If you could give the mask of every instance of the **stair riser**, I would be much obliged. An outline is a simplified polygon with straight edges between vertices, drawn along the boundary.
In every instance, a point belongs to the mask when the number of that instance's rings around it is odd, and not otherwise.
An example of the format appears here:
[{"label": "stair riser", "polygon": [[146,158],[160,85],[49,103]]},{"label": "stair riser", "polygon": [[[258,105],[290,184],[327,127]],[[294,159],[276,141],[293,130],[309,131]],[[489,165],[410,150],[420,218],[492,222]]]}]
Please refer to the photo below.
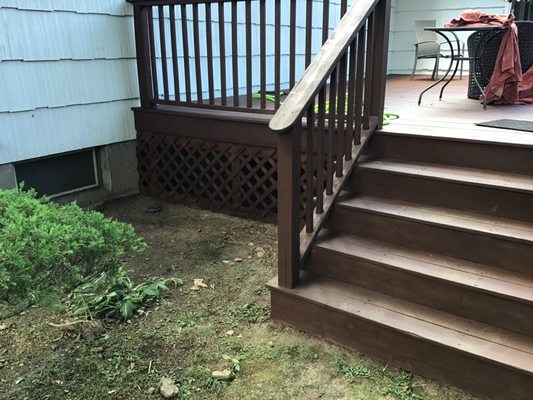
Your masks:
[{"label": "stair riser", "polygon": [[517,332],[533,336],[533,305],[523,303],[496,296],[443,280],[425,277],[414,273],[410,273],[380,264],[338,253],[319,249],[314,249],[306,263],[305,269],[316,274],[324,276],[355,285],[391,296],[428,306],[468,318]]},{"label": "stair riser", "polygon": [[482,396],[495,400],[529,400],[533,389],[533,379],[517,371],[487,361],[457,350],[447,348],[411,335],[376,324],[371,321],[353,316],[332,308],[290,295],[284,292],[273,290],[271,294],[272,314],[273,319],[313,335],[317,335],[336,343],[370,355],[386,362],[431,378],[447,382]]},{"label": "stair riser", "polygon": [[506,145],[446,140],[436,138],[382,134],[378,133],[374,135],[364,154],[377,158],[391,158],[399,160],[404,160],[433,163],[473,168],[477,168],[505,172],[529,175],[533,172],[533,148]]},{"label": "stair riser", "polygon": [[533,222],[533,194],[503,190],[492,188],[425,178],[417,178],[406,175],[402,175],[360,168],[355,171],[345,190],[356,194],[370,196],[380,197],[397,200],[408,201],[440,207],[483,213],[497,217],[507,218]]},{"label": "stair riser", "polygon": [[521,272],[533,276],[533,245],[478,233],[463,231],[442,226],[429,225],[416,221],[376,214],[355,209],[336,206],[326,226],[345,233],[361,236],[367,238],[445,255],[478,263]]}]

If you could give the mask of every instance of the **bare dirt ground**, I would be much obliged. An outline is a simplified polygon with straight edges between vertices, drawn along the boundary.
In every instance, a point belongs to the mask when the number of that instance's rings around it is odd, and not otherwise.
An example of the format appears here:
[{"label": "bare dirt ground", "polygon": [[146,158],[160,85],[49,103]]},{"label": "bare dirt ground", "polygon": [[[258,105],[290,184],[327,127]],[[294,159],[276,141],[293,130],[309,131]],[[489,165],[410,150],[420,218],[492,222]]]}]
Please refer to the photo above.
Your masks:
[{"label": "bare dirt ground", "polygon": [[[141,196],[108,204],[103,211],[106,215],[132,224],[148,244],[147,251],[128,260],[135,281],[159,277],[181,277],[185,285],[167,293],[159,302],[129,323],[79,324],[64,328],[50,327],[47,322],[62,322],[66,311],[60,307],[33,307],[18,315],[0,321],[0,399],[12,400],[65,399],[161,399],[158,386],[162,377],[172,378],[180,388],[179,399],[260,399],[467,400],[475,399],[462,392],[383,364],[361,355],[269,321],[269,292],[263,285],[276,274],[276,230],[275,226],[173,204],[165,204],[159,213],[145,213],[146,208],[155,201]],[[212,370],[230,369],[235,377],[230,382],[212,379]],[[208,287],[192,291],[193,279],[202,278]]]}]

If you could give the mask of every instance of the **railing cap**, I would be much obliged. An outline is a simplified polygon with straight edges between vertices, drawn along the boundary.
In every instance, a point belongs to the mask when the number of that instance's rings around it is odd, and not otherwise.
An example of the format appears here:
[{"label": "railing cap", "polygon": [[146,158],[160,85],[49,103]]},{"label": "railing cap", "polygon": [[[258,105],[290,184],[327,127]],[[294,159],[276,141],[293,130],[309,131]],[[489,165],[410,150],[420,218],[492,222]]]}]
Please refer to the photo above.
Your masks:
[{"label": "railing cap", "polygon": [[269,125],[270,129],[278,133],[282,133],[290,129],[304,113],[320,90],[335,67],[357,34],[372,11],[380,0],[357,0],[343,17],[333,33],[324,44],[297,84],[291,91],[272,119]]}]

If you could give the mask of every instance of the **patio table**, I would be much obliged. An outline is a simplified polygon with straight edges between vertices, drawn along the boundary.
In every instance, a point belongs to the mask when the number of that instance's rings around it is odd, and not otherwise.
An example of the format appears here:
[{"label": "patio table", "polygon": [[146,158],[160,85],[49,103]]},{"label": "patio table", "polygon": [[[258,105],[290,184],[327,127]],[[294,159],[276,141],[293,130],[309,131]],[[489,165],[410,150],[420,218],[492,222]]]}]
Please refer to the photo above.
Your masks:
[{"label": "patio table", "polygon": [[[420,105],[424,94],[429,90],[443,82],[445,82],[440,91],[439,100],[442,99],[444,90],[449,83],[453,80],[456,75],[459,65],[461,61],[467,61],[475,63],[480,62],[486,44],[503,31],[507,30],[507,27],[499,26],[462,26],[460,27],[428,27],[424,30],[432,31],[443,37],[449,46],[451,54],[451,60],[448,69],[443,77],[422,91],[419,96],[418,105]],[[459,32],[469,32],[479,31],[488,31],[493,33],[487,35],[478,43],[475,49],[474,54],[467,57],[461,53],[461,43],[456,33]],[[476,76],[474,75],[475,82],[483,96],[483,108],[486,109],[486,98],[484,89],[480,84]],[[446,80],[453,66],[455,61],[455,68],[450,78]],[[457,53],[452,42],[455,41],[457,45]],[[452,40],[447,34],[453,35]]]}]

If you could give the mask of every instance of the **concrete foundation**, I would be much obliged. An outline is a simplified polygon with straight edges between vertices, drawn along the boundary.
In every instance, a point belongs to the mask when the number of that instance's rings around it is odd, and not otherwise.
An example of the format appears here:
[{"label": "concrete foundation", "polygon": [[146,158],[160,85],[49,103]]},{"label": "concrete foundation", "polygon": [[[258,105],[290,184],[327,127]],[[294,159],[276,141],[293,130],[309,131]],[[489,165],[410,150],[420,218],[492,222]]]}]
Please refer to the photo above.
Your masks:
[{"label": "concrete foundation", "polygon": [[15,178],[14,169],[12,164],[2,164],[4,165],[0,165],[0,189],[10,189],[16,187],[16,183]]}]

